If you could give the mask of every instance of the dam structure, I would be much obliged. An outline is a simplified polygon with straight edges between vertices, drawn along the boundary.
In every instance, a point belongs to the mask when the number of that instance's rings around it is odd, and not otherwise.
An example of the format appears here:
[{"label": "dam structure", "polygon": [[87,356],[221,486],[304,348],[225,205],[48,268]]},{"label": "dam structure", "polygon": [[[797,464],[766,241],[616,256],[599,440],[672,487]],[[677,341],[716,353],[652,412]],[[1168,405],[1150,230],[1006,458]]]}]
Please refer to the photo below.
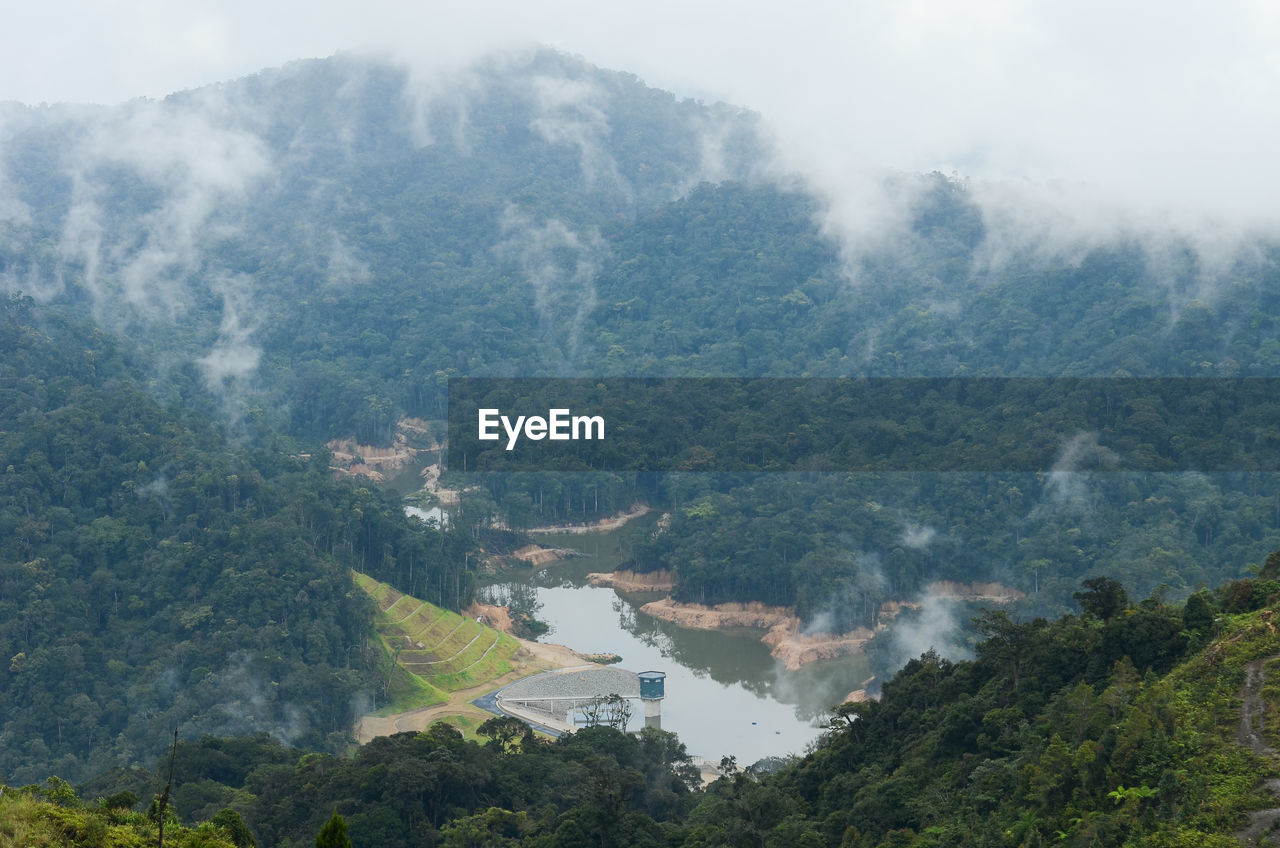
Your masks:
[{"label": "dam structure", "polygon": [[660,727],[660,701],[663,696],[661,679],[666,675],[660,672],[637,673],[614,667],[591,664],[541,673],[514,682],[476,702],[481,706],[492,711],[518,718],[538,729],[556,736],[568,734],[585,725],[606,724],[625,729],[632,714],[632,702],[639,700],[644,704],[645,726]]}]

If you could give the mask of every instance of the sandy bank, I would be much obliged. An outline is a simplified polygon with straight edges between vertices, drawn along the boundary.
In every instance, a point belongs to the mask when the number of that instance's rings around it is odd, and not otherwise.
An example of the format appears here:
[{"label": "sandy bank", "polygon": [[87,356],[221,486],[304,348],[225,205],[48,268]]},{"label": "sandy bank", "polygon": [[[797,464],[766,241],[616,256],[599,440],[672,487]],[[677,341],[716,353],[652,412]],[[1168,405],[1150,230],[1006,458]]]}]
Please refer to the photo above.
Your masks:
[{"label": "sandy bank", "polygon": [[386,447],[358,444],[353,438],[332,440],[326,444],[333,457],[335,471],[355,476],[364,476],[381,481],[392,476],[406,466],[416,461],[417,455],[424,451],[437,450],[440,446],[430,439],[430,425],[422,419],[406,418],[398,422],[392,444]]},{"label": "sandy bank", "polygon": [[[534,664],[546,664],[548,668],[569,668],[582,666],[586,661],[582,655],[564,645],[531,641],[523,639],[517,639],[520,643],[523,650],[516,655],[517,661],[526,651]],[[542,669],[535,669],[524,673],[529,674]]]},{"label": "sandy bank", "polygon": [[767,630],[779,625],[788,625],[799,620],[789,607],[768,606],[758,602],[742,603],[727,603],[713,606],[677,602],[669,597],[642,605],[641,612],[656,618],[694,629],[754,628]]},{"label": "sandy bank", "polygon": [[666,598],[642,605],[641,612],[656,618],[694,629],[717,629],[746,628],[766,630],[761,641],[771,647],[771,655],[783,663],[788,670],[795,670],[812,661],[835,658],[859,652],[868,641],[887,627],[887,623],[903,608],[903,604],[886,604],[881,610],[881,624],[875,629],[861,627],[845,633],[804,633],[802,620],[788,607],[769,606],[759,603],[730,603],[712,606],[679,602]]},{"label": "sandy bank", "polygon": [[529,565],[539,566],[569,558],[579,554],[571,549],[545,547],[537,545],[528,545],[515,551],[511,554],[512,558]]},{"label": "sandy bank", "polygon": [[464,611],[464,615],[473,618],[482,619],[482,623],[508,634],[512,634],[513,624],[507,607],[485,604],[474,600],[471,605]]},{"label": "sandy bank", "polygon": [[606,532],[620,528],[630,521],[648,513],[650,509],[646,504],[636,503],[629,510],[620,512],[612,517],[584,524],[559,525],[530,528],[523,532],[534,534],[582,534],[602,532]]},{"label": "sandy bank", "polygon": [[839,634],[816,633],[810,634],[801,633],[790,625],[778,625],[765,634],[761,641],[772,647],[771,655],[783,663],[788,670],[795,670],[808,663],[819,660],[832,659],[860,652],[864,646],[877,632],[869,628],[858,628],[850,632]]},{"label": "sandy bank", "polygon": [[674,588],[674,581],[672,573],[666,569],[645,573],[638,573],[628,570],[618,570],[610,573],[589,573],[586,578],[592,585],[615,589],[626,592],[671,592]]},{"label": "sandy bank", "polygon": [[423,488],[437,498],[438,502],[443,505],[451,505],[459,502],[459,490],[449,489],[440,485],[439,480],[441,473],[441,467],[438,462],[425,467],[421,473]]}]

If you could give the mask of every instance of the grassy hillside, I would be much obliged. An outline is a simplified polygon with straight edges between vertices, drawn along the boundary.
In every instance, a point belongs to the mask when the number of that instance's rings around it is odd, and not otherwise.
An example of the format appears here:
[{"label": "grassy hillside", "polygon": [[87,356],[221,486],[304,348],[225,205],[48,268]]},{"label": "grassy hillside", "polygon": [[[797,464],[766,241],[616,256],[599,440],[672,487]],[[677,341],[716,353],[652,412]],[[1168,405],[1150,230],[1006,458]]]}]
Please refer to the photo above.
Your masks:
[{"label": "grassy hillside", "polygon": [[379,710],[383,715],[446,702],[447,693],[476,686],[497,678],[511,670],[510,661],[520,644],[511,637],[470,618],[403,594],[388,585],[359,572],[354,572],[355,582],[374,600],[378,608],[374,623],[386,666],[388,705]]}]

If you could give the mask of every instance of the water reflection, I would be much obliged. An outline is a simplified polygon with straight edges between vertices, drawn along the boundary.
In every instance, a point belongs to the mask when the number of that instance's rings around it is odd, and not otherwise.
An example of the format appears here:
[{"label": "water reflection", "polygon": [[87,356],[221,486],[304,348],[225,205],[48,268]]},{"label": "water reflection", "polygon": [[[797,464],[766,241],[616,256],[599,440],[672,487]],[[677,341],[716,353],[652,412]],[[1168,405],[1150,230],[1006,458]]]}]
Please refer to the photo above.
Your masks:
[{"label": "water reflection", "polygon": [[627,537],[645,531],[655,518],[607,534],[547,536],[538,539],[544,545],[580,550],[584,556],[544,567],[521,569],[507,574],[492,588],[501,593],[532,586],[541,607],[536,616],[552,627],[544,641],[563,643],[583,653],[613,653],[622,656],[622,666],[635,672],[652,669],[668,672],[662,726],[679,733],[692,752],[714,759],[731,753],[745,764],[764,757],[799,753],[816,737],[828,711],[866,678],[866,663],[859,657],[817,663],[791,673],[770,656],[770,649],[760,641],[760,631],[704,631],[682,628],[639,612],[640,605],[661,595],[620,595],[613,590],[591,586],[585,579],[589,572],[613,571],[624,558]]}]

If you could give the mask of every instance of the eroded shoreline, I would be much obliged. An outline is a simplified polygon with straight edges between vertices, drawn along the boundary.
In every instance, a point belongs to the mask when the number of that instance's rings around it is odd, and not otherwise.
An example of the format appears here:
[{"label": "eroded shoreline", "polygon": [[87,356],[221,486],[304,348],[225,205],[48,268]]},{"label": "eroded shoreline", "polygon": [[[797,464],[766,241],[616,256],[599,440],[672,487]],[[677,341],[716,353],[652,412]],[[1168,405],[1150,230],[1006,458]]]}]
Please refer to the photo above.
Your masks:
[{"label": "eroded shoreline", "polygon": [[615,589],[620,591],[637,593],[672,592],[675,586],[672,573],[664,569],[651,572],[635,572],[624,568],[610,572],[602,572],[590,573],[586,575],[587,581],[595,586]]},{"label": "eroded shoreline", "polygon": [[627,510],[618,513],[611,517],[583,524],[553,525],[525,529],[523,532],[530,534],[563,534],[572,535],[608,532],[619,528],[631,521],[647,514],[652,510],[647,504],[637,502]]},{"label": "eroded shoreline", "polygon": [[[765,631],[760,640],[771,648],[771,655],[789,670],[796,670],[811,662],[841,657],[860,652],[868,641],[887,629],[903,609],[919,609],[920,603],[893,601],[882,603],[876,628],[860,627],[841,633],[806,631],[804,623],[792,607],[770,606],[757,602],[710,605],[681,602],[668,597],[642,605],[640,610],[644,614],[688,628],[710,630],[752,629]],[[925,595],[936,599],[1004,604],[1026,596],[1021,591],[992,582],[975,582],[962,584],[952,581],[936,581],[925,586]],[[610,575],[589,575],[594,585],[612,585],[627,592],[636,576],[630,572],[617,571]]]},{"label": "eroded shoreline", "polygon": [[788,670],[796,670],[808,663],[825,659],[832,659],[858,652],[876,633],[885,628],[884,623],[875,630],[861,627],[846,633],[804,633],[801,620],[790,607],[768,606],[757,602],[720,604],[713,606],[679,602],[669,597],[642,605],[641,613],[685,627],[708,630],[753,629],[765,631],[760,640],[771,648],[771,656],[783,663]]}]

